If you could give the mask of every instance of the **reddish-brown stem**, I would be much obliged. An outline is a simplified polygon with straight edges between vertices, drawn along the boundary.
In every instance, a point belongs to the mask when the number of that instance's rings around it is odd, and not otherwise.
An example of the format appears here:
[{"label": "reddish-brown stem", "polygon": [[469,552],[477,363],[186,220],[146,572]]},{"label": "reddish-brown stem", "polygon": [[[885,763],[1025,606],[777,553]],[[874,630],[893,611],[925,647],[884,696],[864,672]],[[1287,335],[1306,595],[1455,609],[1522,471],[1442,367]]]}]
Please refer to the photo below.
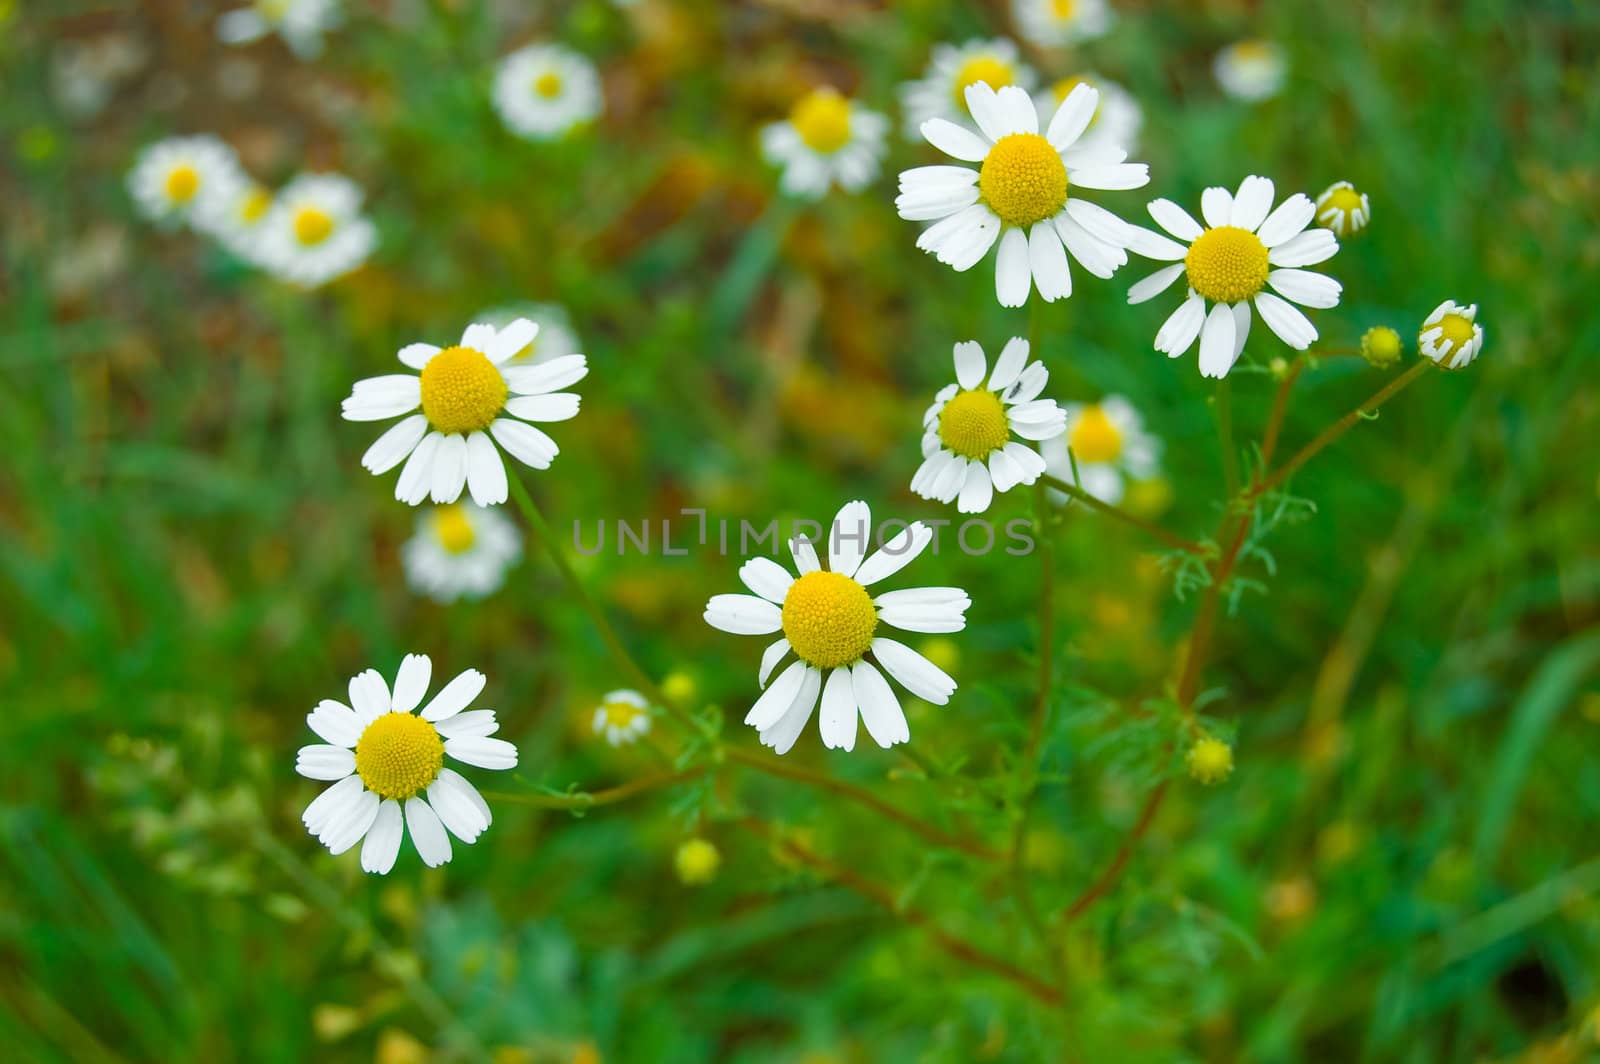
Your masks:
[{"label": "reddish-brown stem", "polygon": [[1173,549],[1195,554],[1204,554],[1205,548],[1166,529],[1120,508],[1104,502],[1078,487],[1050,474],[1040,476],[1040,482],[1053,489],[1067,495],[1103,515],[1140,529],[1161,541]]}]

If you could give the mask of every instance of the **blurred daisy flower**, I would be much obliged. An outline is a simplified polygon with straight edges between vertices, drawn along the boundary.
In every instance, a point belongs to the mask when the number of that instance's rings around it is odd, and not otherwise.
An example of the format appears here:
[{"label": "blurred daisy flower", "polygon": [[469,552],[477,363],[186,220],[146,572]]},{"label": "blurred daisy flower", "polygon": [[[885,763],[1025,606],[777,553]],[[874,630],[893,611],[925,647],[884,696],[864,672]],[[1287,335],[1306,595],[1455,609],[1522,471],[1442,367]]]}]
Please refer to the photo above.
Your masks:
[{"label": "blurred daisy flower", "polygon": [[383,434],[362,457],[362,466],[379,476],[406,460],[394,493],[398,500],[416,506],[429,496],[436,503],[455,503],[465,486],[480,506],[498,505],[508,499],[508,479],[497,446],[533,469],[547,469],[560,449],[547,434],[527,422],[561,422],[577,415],[580,400],[577,394],[560,391],[587,376],[585,356],[570,355],[533,365],[510,366],[505,363],[537,338],[537,325],[520,318],[501,330],[480,322],[466,327],[459,344],[446,348],[417,342],[400,349],[397,358],[418,374],[393,374],[358,381],[342,405],[343,416],[350,421],[377,421],[408,415]]},{"label": "blurred daisy flower", "polygon": [[[740,568],[740,579],[754,594],[722,594],[711,597],[703,616],[712,627],[738,635],[782,634],[763,654],[758,681],[765,689],[744,720],[758,731],[761,742],[782,755],[791,749],[821,699],[820,732],[825,747],[854,750],[859,716],[873,739],[884,749],[911,738],[904,714],[880,667],[911,693],[934,704],[946,704],[957,684],[922,654],[900,642],[877,634],[880,624],[918,633],[947,633],[963,630],[970,597],[958,587],[930,587],[870,594],[867,587],[894,574],[918,556],[934,536],[922,522],[910,524],[871,555],[865,557],[872,533],[869,507],[853,500],[840,509],[828,534],[828,569],[822,569],[814,546],[802,536],[788,542],[799,574],[798,579],[772,559],[752,558]],[[768,684],[772,671],[791,651],[799,658]]]},{"label": "blurred daisy flower", "polygon": [[834,184],[851,193],[861,190],[877,176],[888,126],[886,117],[864,108],[828,86],[812,90],[795,104],[787,121],[767,125],[761,132],[762,151],[768,161],[783,168],[780,184],[786,194],[807,199],[821,199]]},{"label": "blurred daisy flower", "polygon": [[293,52],[302,58],[311,58],[320,54],[323,47],[323,34],[338,21],[339,14],[337,0],[255,0],[250,6],[225,13],[217,21],[217,37],[225,43],[235,45],[253,42],[275,32],[280,35]]},{"label": "blurred daisy flower", "polygon": [[1483,345],[1484,331],[1476,322],[1477,304],[1463,306],[1446,299],[1428,316],[1419,334],[1418,343],[1420,353],[1435,362],[1440,368],[1452,370],[1464,368],[1476,359]]},{"label": "blurred daisy flower", "polygon": [[129,191],[139,211],[150,220],[169,225],[191,220],[212,197],[223,191],[239,171],[236,155],[231,148],[215,136],[199,135],[164,139],[144,148],[126,178]]},{"label": "blurred daisy flower", "polygon": [[1111,13],[1105,0],[1013,0],[1012,9],[1021,36],[1038,47],[1049,48],[1069,45],[1101,36],[1110,28]]},{"label": "blurred daisy flower", "polygon": [[347,274],[363,265],[376,245],[376,227],[360,213],[363,192],[351,179],[335,174],[302,174],[283,188],[260,224],[259,262],[282,280],[313,289]]},{"label": "blurred daisy flower", "polygon": [[501,587],[505,573],[521,555],[521,537],[514,524],[498,511],[466,501],[435,507],[418,516],[414,535],[402,546],[401,557],[407,581],[413,589],[439,602],[451,602],[460,598],[479,599]]},{"label": "blurred daisy flower", "polygon": [[1099,91],[1100,99],[1087,127],[1075,146],[1081,149],[1120,149],[1129,153],[1136,151],[1143,120],[1142,110],[1132,95],[1119,85],[1096,75],[1064,77],[1035,94],[1035,104],[1040,114],[1054,114],[1078,84],[1087,84]]},{"label": "blurred daisy flower", "polygon": [[1216,79],[1226,94],[1239,100],[1254,102],[1268,98],[1280,91],[1285,79],[1287,65],[1282,49],[1274,43],[1261,40],[1245,40],[1226,46],[1214,59],[1213,68]]},{"label": "blurred daisy flower", "polygon": [[276,199],[270,189],[254,180],[240,169],[236,169],[219,180],[216,194],[207,197],[197,206],[194,219],[196,228],[213,238],[234,256],[246,262],[255,263],[261,260],[263,226]]},{"label": "blurred daisy flower", "polygon": [[922,132],[929,142],[956,159],[981,165],[978,170],[957,166],[925,166],[902,172],[896,205],[902,219],[936,222],[922,233],[916,244],[959,272],[972,268],[997,242],[996,293],[1001,306],[1022,306],[1035,286],[1046,303],[1071,296],[1072,286],[1068,255],[1096,277],[1108,278],[1128,260],[1123,245],[1129,225],[1104,208],[1081,197],[1082,190],[1142,188],[1149,180],[1147,164],[1125,162],[1127,152],[1116,146],[1082,147],[1078,143],[1098,109],[1099,91],[1084,83],[1073,88],[1040,135],[1041,121],[1033,99],[1018,87],[994,89],[978,83],[965,91],[981,133],[938,117],[923,123]]},{"label": "blurred daisy flower", "polygon": [[[1122,500],[1127,482],[1148,480],[1156,476],[1161,446],[1159,440],[1145,431],[1140,415],[1125,398],[1113,394],[1094,404],[1065,404],[1065,431],[1041,442],[1040,447],[1048,472],[1067,483],[1074,483],[1098,499],[1114,505]],[[1052,501],[1066,502],[1066,495],[1051,490]]]},{"label": "blurred daisy flower", "polygon": [[1349,181],[1340,181],[1330,186],[1316,199],[1316,222],[1342,239],[1364,230],[1370,219],[1370,204],[1367,194],[1358,192]]},{"label": "blurred daisy flower", "polygon": [[369,669],[349,680],[349,704],[325,699],[306,717],[309,727],[326,742],[300,748],[295,770],[306,778],[334,783],[307,806],[302,819],[310,833],[337,855],[365,839],[360,862],[365,871],[384,875],[393,868],[406,829],[424,863],[431,868],[450,861],[453,852],[447,831],[470,845],[491,822],[490,810],[479,793],[463,776],[444,765],[445,756],[482,769],[501,770],[517,766],[515,745],[492,736],[499,726],[492,711],[461,712],[481,693],[486,681],[483,673],[469,669],[455,677],[418,713],[432,676],[430,658],[412,653],[401,662],[392,693],[377,670]]},{"label": "blurred daisy flower", "polygon": [[929,119],[964,120],[969,116],[965,91],[971,85],[982,83],[995,90],[1012,85],[1031,91],[1036,82],[1035,72],[1022,61],[1015,44],[1003,37],[990,40],[972,40],[958,46],[937,45],[922,79],[904,84],[901,89],[906,135],[914,139]]},{"label": "blurred daisy flower", "polygon": [[1273,211],[1274,185],[1270,179],[1253,175],[1244,179],[1235,195],[1220,187],[1206,188],[1201,200],[1204,228],[1177,204],[1161,198],[1148,204],[1151,216],[1178,241],[1131,225],[1128,248],[1146,257],[1173,263],[1131,286],[1128,303],[1145,303],[1184,276],[1188,295],[1157,331],[1154,347],[1175,359],[1200,338],[1199,366],[1202,377],[1225,377],[1242,351],[1251,326],[1251,301],[1269,328],[1294,350],[1305,350],[1319,334],[1303,313],[1286,300],[1308,307],[1330,308],[1338,304],[1342,288],[1332,277],[1297,268],[1322,262],[1336,254],[1339,243],[1328,229],[1308,228],[1316,209],[1309,197],[1296,192]]},{"label": "blurred daisy flower", "polygon": [[594,120],[602,112],[603,100],[600,80],[594,65],[582,55],[560,45],[532,45],[513,53],[502,60],[496,73],[493,91],[494,105],[508,128],[519,136],[532,140],[547,140],[559,137],[581,124]]},{"label": "blurred daisy flower", "polygon": [[521,317],[533,322],[537,329],[535,337],[506,361],[508,365],[543,363],[580,352],[579,340],[563,307],[553,304],[525,302],[509,306],[489,309],[477,315],[477,319],[499,329],[505,328]]},{"label": "blurred daisy flower", "polygon": [[1046,469],[1046,462],[1038,453],[1013,439],[1013,433],[1025,439],[1044,440],[1063,432],[1065,417],[1053,399],[1037,399],[1049,376],[1041,361],[1028,362],[1029,342],[1017,336],[1007,343],[985,383],[986,361],[981,345],[970,340],[953,346],[957,381],[941,389],[924,415],[923,462],[911,480],[911,490],[921,497],[947,503],[955,500],[961,513],[981,513],[988,509],[994,492],[1005,492],[1018,485],[1032,485]]},{"label": "blurred daisy flower", "polygon": [[634,744],[652,729],[648,703],[642,695],[632,690],[617,690],[605,694],[595,712],[592,726],[595,734],[604,738],[609,745],[615,748]]}]

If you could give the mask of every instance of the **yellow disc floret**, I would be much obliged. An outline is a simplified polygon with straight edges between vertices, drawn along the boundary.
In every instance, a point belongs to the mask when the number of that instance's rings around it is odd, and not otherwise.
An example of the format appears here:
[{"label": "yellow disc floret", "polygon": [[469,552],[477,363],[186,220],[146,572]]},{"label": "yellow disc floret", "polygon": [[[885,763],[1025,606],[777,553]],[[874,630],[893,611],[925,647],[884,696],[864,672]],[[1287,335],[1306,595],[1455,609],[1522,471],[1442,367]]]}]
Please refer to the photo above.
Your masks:
[{"label": "yellow disc floret", "polygon": [[1123,442],[1121,432],[1105,413],[1102,407],[1096,404],[1084,407],[1070,433],[1068,444],[1076,459],[1084,463],[1097,464],[1113,462],[1120,456]]},{"label": "yellow disc floret", "polygon": [[1067,20],[1073,17],[1076,7],[1076,0],[1052,0],[1051,8],[1054,16],[1061,20]]},{"label": "yellow disc floret", "polygon": [[1194,743],[1187,755],[1187,764],[1190,775],[1199,782],[1206,785],[1213,785],[1224,781],[1231,773],[1233,766],[1233,755],[1231,747],[1225,742],[1210,736],[1205,736]]},{"label": "yellow disc floret", "polygon": [[1014,83],[1015,73],[1008,63],[992,55],[979,55],[967,60],[958,71],[953,88],[953,94],[958,107],[966,111],[965,91],[967,87],[982,82],[995,90]]},{"label": "yellow disc floret", "polygon": [[603,703],[600,708],[604,716],[604,722],[607,727],[622,729],[628,729],[639,716],[643,715],[645,711],[630,702],[617,700]]},{"label": "yellow disc floret", "polygon": [[940,439],[949,450],[968,459],[982,460],[995,450],[1003,447],[1009,438],[1010,427],[1002,402],[995,393],[980,388],[958,392],[940,410],[938,431]]},{"label": "yellow disc floret", "polygon": [[811,92],[796,103],[791,113],[790,121],[801,140],[814,151],[825,154],[836,152],[850,141],[850,105],[848,100],[832,88],[823,87]]},{"label": "yellow disc floret", "polygon": [[194,166],[183,164],[174,167],[168,172],[165,183],[165,193],[170,201],[181,204],[191,201],[198,191],[200,183],[200,175]]},{"label": "yellow disc floret", "polygon": [[1468,343],[1473,339],[1475,330],[1474,323],[1463,315],[1456,313],[1448,313],[1431,326],[1426,326],[1424,332],[1436,328],[1441,329],[1441,334],[1435,343],[1435,347],[1440,353],[1440,360],[1444,359]]},{"label": "yellow disc floret", "polygon": [[441,432],[464,434],[488,428],[504,407],[508,394],[508,388],[502,375],[483,353],[473,348],[457,346],[445,349],[431,358],[420,373],[421,407],[430,424]]},{"label": "yellow disc floret", "polygon": [[1000,138],[989,151],[980,169],[979,188],[983,199],[1002,220],[1011,225],[1026,227],[1058,213],[1066,202],[1068,190],[1067,171],[1060,155],[1043,136],[1030,133],[1013,133]]},{"label": "yellow disc floret", "polygon": [[475,529],[463,506],[457,503],[437,507],[433,516],[433,528],[438,541],[445,551],[452,554],[464,554],[473,547],[476,537]]},{"label": "yellow disc floret", "polygon": [[323,242],[332,234],[334,227],[334,220],[327,212],[313,206],[304,206],[296,211],[293,220],[293,226],[296,239],[303,246],[314,246]]},{"label": "yellow disc floret", "polygon": [[561,93],[563,85],[560,75],[554,72],[546,72],[539,75],[533,82],[533,90],[535,94],[545,99],[553,99]]},{"label": "yellow disc floret", "polygon": [[1211,302],[1235,303],[1248,299],[1258,293],[1265,284],[1269,270],[1268,249],[1253,232],[1234,226],[1220,226],[1207,230],[1193,242],[1185,258],[1188,285],[1196,292]]},{"label": "yellow disc floret", "polygon": [[801,576],[792,584],[785,597],[781,617],[784,634],[800,658],[819,668],[832,668],[853,663],[861,658],[870,646],[877,624],[876,610],[866,589],[854,580],[839,573],[817,570]]},{"label": "yellow disc floret", "polygon": [[437,778],[443,765],[444,747],[438,732],[431,723],[414,714],[391,712],[380,716],[363,730],[355,749],[356,770],[366,788],[384,799],[406,800],[421,792]]},{"label": "yellow disc floret", "polygon": [[1388,327],[1378,326],[1367,330],[1361,338],[1360,349],[1362,356],[1375,368],[1386,369],[1399,361],[1403,352],[1402,340],[1396,330]]}]

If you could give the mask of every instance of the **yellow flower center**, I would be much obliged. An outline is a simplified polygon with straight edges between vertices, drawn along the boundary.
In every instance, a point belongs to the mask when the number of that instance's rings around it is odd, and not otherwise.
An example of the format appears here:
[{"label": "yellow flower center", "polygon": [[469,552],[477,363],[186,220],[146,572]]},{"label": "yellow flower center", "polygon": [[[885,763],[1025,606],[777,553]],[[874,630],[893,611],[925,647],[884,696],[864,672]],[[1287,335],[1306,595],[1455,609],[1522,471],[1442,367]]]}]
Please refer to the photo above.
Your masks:
[{"label": "yellow flower center", "polygon": [[1069,437],[1069,447],[1078,460],[1085,463],[1096,464],[1113,462],[1119,457],[1123,444],[1121,433],[1099,405],[1090,405],[1083,409],[1073,427]]},{"label": "yellow flower center", "polygon": [[839,573],[818,570],[803,575],[792,584],[783,603],[781,617],[784,634],[798,655],[809,664],[821,668],[832,668],[858,661],[869,647],[877,625],[877,615],[870,596],[861,584]]},{"label": "yellow flower center", "polygon": [[421,407],[430,424],[441,432],[464,434],[488,428],[504,407],[508,394],[508,388],[502,375],[483,353],[473,348],[455,346],[443,350],[431,358],[420,373]]},{"label": "yellow flower center", "polygon": [[1196,742],[1191,748],[1187,756],[1188,767],[1192,777],[1203,784],[1209,785],[1221,782],[1230,775],[1233,767],[1233,756],[1231,748],[1226,742],[1210,737],[1205,737]]},{"label": "yellow flower center", "polygon": [[275,24],[282,21],[287,14],[290,0],[257,0],[256,6],[258,11],[265,20]]},{"label": "yellow flower center", "polygon": [[1073,17],[1076,5],[1074,0],[1052,0],[1051,8],[1053,14],[1057,19],[1066,20]]},{"label": "yellow flower center", "polygon": [[533,90],[536,95],[546,99],[553,99],[561,93],[563,85],[560,75],[554,72],[546,72],[539,75],[533,82]]},{"label": "yellow flower center", "polygon": [[820,153],[832,154],[848,143],[850,136],[850,105],[847,99],[831,88],[820,88],[811,92],[796,104],[791,113],[790,120],[800,138],[808,147]]},{"label": "yellow flower center", "polygon": [[1219,226],[1208,230],[1193,242],[1185,258],[1188,283],[1193,290],[1211,302],[1236,303],[1254,296],[1265,284],[1268,272],[1268,250],[1254,233],[1235,226]]},{"label": "yellow flower center", "polygon": [[298,209],[294,215],[293,224],[296,239],[303,246],[314,246],[324,241],[332,234],[335,224],[333,218],[327,213],[315,207],[307,206]]},{"label": "yellow flower center", "polygon": [[966,108],[965,91],[967,87],[982,82],[996,89],[1012,84],[1016,75],[1009,64],[992,55],[979,55],[967,60],[958,70],[953,89],[953,94],[958,108],[965,112]]},{"label": "yellow flower center", "polygon": [[252,225],[260,221],[272,204],[272,193],[263,187],[256,186],[240,200],[238,207],[238,215],[240,220],[246,224]]},{"label": "yellow flower center", "polygon": [[605,724],[610,727],[621,729],[625,729],[631,726],[643,711],[633,704],[621,701],[604,702],[600,708],[604,714]]},{"label": "yellow flower center", "polygon": [[168,172],[165,183],[166,196],[174,203],[182,204],[191,201],[198,191],[200,183],[200,175],[193,166],[182,164],[174,167]]},{"label": "yellow flower center", "polygon": [[433,516],[433,530],[440,544],[446,552],[453,554],[463,554],[470,550],[475,543],[476,533],[464,507],[458,503],[436,507]]},{"label": "yellow flower center", "polygon": [[1331,209],[1347,212],[1353,212],[1361,209],[1361,195],[1357,190],[1351,187],[1344,186],[1333,190],[1328,197],[1323,208],[1324,212]]},{"label": "yellow flower center", "polygon": [[1471,341],[1474,335],[1474,323],[1461,315],[1454,313],[1445,314],[1434,326],[1427,326],[1428,330],[1435,327],[1442,329],[1441,335],[1436,345],[1437,349],[1447,354],[1453,352]]},{"label": "yellow flower center", "polygon": [[434,725],[414,714],[391,712],[379,717],[365,728],[355,747],[356,770],[366,788],[384,799],[406,800],[418,794],[436,779],[443,765],[444,745]]},{"label": "yellow flower center", "polygon": [[1068,190],[1067,171],[1060,155],[1042,135],[1026,133],[1013,133],[1000,138],[989,151],[980,169],[979,190],[985,202],[1007,224],[1024,227],[1059,213],[1066,201]]},{"label": "yellow flower center", "polygon": [[959,392],[946,403],[939,414],[939,437],[947,448],[957,454],[970,459],[982,460],[995,450],[1003,447],[1009,438],[1009,424],[1002,402],[995,393],[981,388]]}]

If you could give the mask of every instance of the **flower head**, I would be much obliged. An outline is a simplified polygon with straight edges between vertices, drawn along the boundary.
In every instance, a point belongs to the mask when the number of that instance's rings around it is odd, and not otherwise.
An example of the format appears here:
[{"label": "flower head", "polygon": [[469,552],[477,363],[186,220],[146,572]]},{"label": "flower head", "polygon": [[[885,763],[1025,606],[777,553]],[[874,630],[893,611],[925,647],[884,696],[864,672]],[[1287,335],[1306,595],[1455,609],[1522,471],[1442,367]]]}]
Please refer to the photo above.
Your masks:
[{"label": "flower head", "polygon": [[495,76],[492,100],[503,121],[513,133],[530,140],[548,140],[558,138],[578,126],[596,119],[601,112],[604,100],[599,76],[593,64],[583,56],[561,45],[532,45],[513,53],[502,60]]},{"label": "flower head", "polygon": [[1403,343],[1398,333],[1392,328],[1380,326],[1366,330],[1360,341],[1360,353],[1374,368],[1385,369],[1397,363],[1403,354]]},{"label": "flower head", "polygon": [[1013,0],[1012,9],[1021,35],[1034,45],[1044,48],[1060,47],[1102,36],[1109,28],[1113,19],[1106,0]]},{"label": "flower head", "polygon": [[1306,316],[1283,298],[1308,307],[1328,308],[1337,304],[1343,287],[1328,276],[1298,268],[1328,260],[1339,248],[1331,231],[1319,228],[1306,231],[1316,209],[1308,196],[1296,193],[1273,210],[1274,184],[1268,177],[1249,176],[1233,195],[1221,187],[1206,188],[1201,201],[1204,228],[1179,205],[1161,198],[1148,205],[1151,216],[1176,240],[1130,225],[1129,249],[1146,257],[1171,263],[1135,284],[1128,293],[1129,303],[1142,303],[1161,293],[1182,276],[1186,281],[1186,298],[1162,325],[1155,338],[1155,349],[1177,358],[1200,338],[1199,368],[1202,376],[1224,378],[1242,352],[1251,325],[1251,303],[1270,329],[1295,350],[1305,350],[1319,335]]},{"label": "flower head", "polygon": [[283,279],[308,288],[318,287],[361,267],[377,243],[375,226],[359,212],[364,194],[352,180],[337,174],[309,174],[297,177],[283,188],[260,224],[258,259],[267,269]]},{"label": "flower head", "polygon": [[721,864],[721,856],[714,844],[704,838],[693,837],[680,844],[674,856],[675,869],[681,882],[690,886],[705,885],[714,880]]},{"label": "flower head", "polygon": [[1142,109],[1132,95],[1120,85],[1094,74],[1065,76],[1033,95],[1039,114],[1053,114],[1079,84],[1086,84],[1099,91],[1099,100],[1087,127],[1075,146],[1081,149],[1121,150],[1131,154],[1136,151],[1143,120]]},{"label": "flower head", "polygon": [[947,503],[955,500],[961,513],[984,513],[995,491],[1004,492],[1018,485],[1032,485],[1045,470],[1045,460],[1035,451],[1012,438],[1013,434],[1027,440],[1043,440],[1061,433],[1065,418],[1053,399],[1037,399],[1049,377],[1042,361],[1028,362],[1029,343],[1018,336],[1007,343],[986,382],[986,360],[981,346],[972,340],[954,345],[956,381],[939,391],[924,416],[923,462],[911,481],[911,490],[921,497]]},{"label": "flower head", "polygon": [[1034,286],[1046,302],[1068,297],[1073,290],[1068,255],[1094,275],[1108,279],[1127,259],[1124,244],[1129,226],[1111,212],[1082,197],[1082,190],[1133,189],[1148,183],[1148,166],[1126,162],[1125,150],[1104,146],[1089,149],[1078,145],[1098,106],[1099,91],[1086,84],[1075,87],[1045,125],[1029,94],[1012,86],[997,91],[978,83],[965,90],[979,132],[938,117],[923,123],[922,134],[934,145],[957,159],[980,164],[978,170],[950,165],[913,168],[902,173],[896,205],[902,219],[936,222],[919,236],[917,246],[960,272],[970,269],[998,242],[995,289],[1001,306],[1023,306]]},{"label": "flower head", "polygon": [[[1141,417],[1127,399],[1114,394],[1092,404],[1067,404],[1064,409],[1065,431],[1041,442],[1040,448],[1048,473],[1073,484],[1075,468],[1077,486],[1111,505],[1121,502],[1128,481],[1146,481],[1158,475],[1161,442],[1144,430]],[[1052,500],[1063,503],[1066,497],[1052,489]]]},{"label": "flower head", "polygon": [[150,145],[142,151],[127,177],[129,191],[139,211],[151,220],[169,225],[194,219],[203,206],[219,195],[240,171],[237,157],[231,148],[213,135],[168,138]]},{"label": "flower head", "polygon": [[1218,53],[1213,64],[1214,73],[1220,86],[1230,96],[1243,101],[1253,102],[1269,98],[1281,90],[1286,75],[1287,64],[1281,47],[1272,42],[1260,40],[1245,40],[1231,44]]},{"label": "flower head", "polygon": [[414,535],[402,546],[401,557],[407,580],[413,589],[440,602],[450,602],[460,598],[479,599],[500,588],[506,572],[521,554],[521,537],[514,524],[496,509],[486,508],[470,502],[458,502],[432,508],[419,514]]},{"label": "flower head", "polygon": [[415,653],[402,660],[392,692],[378,671],[369,669],[349,680],[350,704],[324,699],[307,717],[308,725],[325,743],[305,746],[297,754],[296,772],[310,779],[333,782],[303,812],[307,830],[337,855],[365,839],[360,860],[364,870],[384,875],[392,869],[406,828],[425,864],[432,867],[448,862],[453,852],[447,831],[470,845],[491,822],[490,809],[467,779],[445,765],[445,757],[491,771],[516,767],[517,751],[511,743],[492,737],[499,726],[492,711],[463,712],[485,687],[485,675],[471,668],[455,677],[417,713],[431,681],[431,660]]},{"label": "flower head", "polygon": [[859,191],[876,177],[885,146],[888,121],[879,113],[865,109],[828,86],[812,90],[795,104],[787,121],[766,125],[761,134],[763,152],[768,161],[782,167],[781,187],[786,194],[807,199],[820,199],[834,184],[849,192]]},{"label": "flower head", "polygon": [[1330,186],[1316,199],[1316,222],[1342,239],[1355,234],[1365,229],[1370,219],[1370,204],[1367,194],[1358,192],[1349,181],[1340,181]]},{"label": "flower head", "polygon": [[1233,768],[1233,755],[1231,746],[1225,742],[1212,736],[1203,736],[1192,745],[1186,756],[1187,765],[1191,777],[1204,785],[1214,785],[1227,779]]},{"label": "flower head", "polygon": [[596,735],[603,736],[610,746],[619,747],[635,743],[650,731],[651,720],[648,702],[640,693],[630,690],[617,690],[605,694],[595,712],[593,720],[593,729]]},{"label": "flower head", "polygon": [[1009,85],[1032,91],[1037,75],[1021,59],[1016,45],[1006,38],[988,40],[974,39],[959,45],[940,45],[935,47],[923,78],[906,84],[901,89],[907,137],[916,137],[925,122],[934,118],[962,121],[969,117],[965,89],[980,82],[995,90]]},{"label": "flower head", "polygon": [[210,236],[240,260],[253,264],[261,260],[262,237],[275,197],[271,190],[253,179],[242,170],[236,168],[219,181],[215,192],[197,205],[194,217],[194,227]]},{"label": "flower head", "polygon": [[1477,358],[1483,345],[1484,329],[1476,323],[1477,304],[1463,306],[1447,299],[1429,315],[1420,332],[1418,340],[1420,353],[1434,361],[1441,369],[1454,370],[1464,368]]},{"label": "flower head", "polygon": [[249,6],[224,13],[217,21],[217,37],[225,43],[236,45],[256,41],[271,33],[278,33],[294,53],[302,58],[312,58],[320,54],[323,46],[323,34],[339,20],[338,0],[254,0]]},{"label": "flower head", "polygon": [[358,381],[343,403],[343,416],[350,421],[378,421],[409,414],[383,434],[364,455],[361,463],[377,476],[406,461],[396,486],[396,499],[415,506],[430,496],[435,503],[455,503],[465,486],[480,506],[498,505],[508,498],[508,483],[497,445],[518,460],[535,469],[547,469],[560,449],[546,433],[526,422],[559,422],[577,416],[579,396],[562,391],[588,374],[584,355],[571,355],[532,365],[507,365],[510,359],[536,339],[538,327],[525,318],[500,330],[479,322],[466,328],[459,343],[446,348],[416,342],[401,349],[397,358],[418,374],[394,374]]},{"label": "flower head", "polygon": [[[920,522],[911,524],[869,556],[865,553],[873,531],[867,504],[854,500],[840,509],[827,538],[829,569],[823,569],[813,545],[802,536],[788,543],[800,576],[765,558],[750,559],[740,568],[740,578],[754,594],[722,594],[711,597],[703,617],[713,627],[736,634],[761,635],[784,633],[763,654],[758,681],[765,689],[744,720],[758,731],[762,743],[782,754],[791,749],[821,699],[820,731],[825,747],[853,750],[859,718],[881,748],[910,739],[906,718],[880,667],[913,694],[937,705],[947,703],[957,684],[916,650],[878,633],[882,625],[925,634],[961,631],[970,599],[960,588],[922,588],[873,594],[866,589],[912,562],[933,539],[933,532]],[[768,685],[772,672],[792,651],[797,658]]]}]

